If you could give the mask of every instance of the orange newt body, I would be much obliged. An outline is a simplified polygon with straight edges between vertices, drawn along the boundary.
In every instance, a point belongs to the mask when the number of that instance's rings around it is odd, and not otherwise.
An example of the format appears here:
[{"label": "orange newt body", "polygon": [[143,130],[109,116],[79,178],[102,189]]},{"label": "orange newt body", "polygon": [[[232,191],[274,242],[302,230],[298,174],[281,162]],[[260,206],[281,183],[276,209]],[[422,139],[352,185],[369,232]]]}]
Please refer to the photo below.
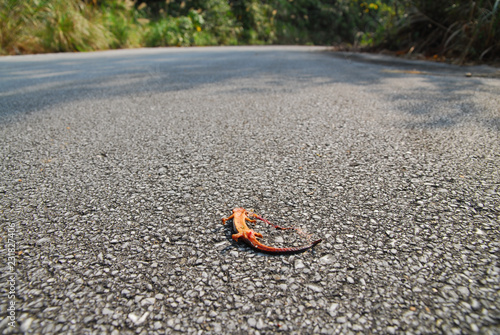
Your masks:
[{"label": "orange newt body", "polygon": [[[287,253],[296,253],[306,251],[322,241],[321,239],[315,241],[306,246],[285,248],[278,248],[267,246],[259,242],[256,238],[262,238],[263,235],[251,229],[247,226],[246,221],[253,222],[257,221],[249,218],[248,213],[244,208],[235,208],[232,215],[227,218],[222,219],[223,224],[225,224],[227,220],[233,219],[233,227],[236,233],[232,235],[233,240],[238,241],[242,241],[246,243],[250,246],[260,251],[268,253],[284,254]],[[254,214],[250,215],[259,218]]]}]

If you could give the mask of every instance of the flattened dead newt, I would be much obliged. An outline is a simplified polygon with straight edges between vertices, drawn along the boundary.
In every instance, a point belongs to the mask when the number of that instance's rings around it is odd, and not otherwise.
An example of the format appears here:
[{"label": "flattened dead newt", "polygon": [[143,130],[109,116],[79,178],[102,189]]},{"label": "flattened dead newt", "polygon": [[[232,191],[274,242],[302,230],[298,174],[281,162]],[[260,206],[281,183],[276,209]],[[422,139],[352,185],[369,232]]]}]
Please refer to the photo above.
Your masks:
[{"label": "flattened dead newt", "polygon": [[[243,208],[235,208],[232,215],[227,218],[222,218],[222,223],[225,224],[227,220],[233,219],[233,227],[236,233],[232,235],[233,240],[238,241],[242,241],[254,248],[260,251],[268,253],[279,254],[296,253],[305,251],[313,247],[323,240],[319,239],[307,245],[299,247],[278,248],[267,246],[259,242],[257,237],[262,239],[263,235],[249,228],[245,221],[253,222],[257,221],[249,218],[249,214],[248,211]],[[250,216],[260,218],[254,214],[251,214]]]}]

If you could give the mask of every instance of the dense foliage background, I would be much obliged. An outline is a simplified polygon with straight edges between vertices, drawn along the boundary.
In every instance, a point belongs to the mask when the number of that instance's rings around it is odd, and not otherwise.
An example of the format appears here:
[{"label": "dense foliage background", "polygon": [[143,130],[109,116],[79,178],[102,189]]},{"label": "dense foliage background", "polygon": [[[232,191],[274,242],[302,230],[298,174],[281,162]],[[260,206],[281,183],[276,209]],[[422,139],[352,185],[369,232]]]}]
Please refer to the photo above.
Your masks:
[{"label": "dense foliage background", "polygon": [[261,44],[305,44],[338,45],[349,48],[365,47],[391,50],[399,54],[415,54],[440,60],[452,59],[456,62],[463,63],[470,60],[497,60],[500,56],[500,0],[455,1],[445,0],[227,0],[0,0],[0,54],[10,54],[98,50],[116,48],[171,46]]}]

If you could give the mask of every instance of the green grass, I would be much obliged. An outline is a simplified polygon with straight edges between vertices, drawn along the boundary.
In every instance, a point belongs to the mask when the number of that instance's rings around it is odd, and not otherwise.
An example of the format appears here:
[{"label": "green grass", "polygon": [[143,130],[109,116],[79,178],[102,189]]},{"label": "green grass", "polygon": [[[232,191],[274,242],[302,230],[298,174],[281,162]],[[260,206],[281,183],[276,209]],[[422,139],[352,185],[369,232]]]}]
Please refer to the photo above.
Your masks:
[{"label": "green grass", "polygon": [[[209,0],[205,11],[190,9],[185,16],[173,17],[164,14],[158,16],[153,20],[148,17],[148,9],[146,4],[135,7],[132,0],[102,0],[98,2],[77,0],[0,0],[0,54],[89,51],[118,48],[170,46],[178,46],[238,44],[237,35],[240,30],[231,16],[229,4],[222,0]],[[211,21],[206,23],[204,16],[209,17]]]},{"label": "green grass", "polygon": [[80,1],[50,0],[27,0],[23,1],[9,0],[4,0],[0,9],[1,22],[0,27],[2,38],[0,45],[0,53],[6,54],[50,52],[86,51],[104,49],[109,48],[114,35],[104,26],[102,13]]},{"label": "green grass", "polygon": [[2,0],[0,3],[0,54],[11,54],[27,52],[32,52],[37,48],[39,43],[33,36],[28,33],[34,31],[34,23],[38,20],[40,12],[45,7],[45,2],[36,2],[32,0],[21,1],[17,0]]},{"label": "green grass", "polygon": [[40,21],[35,23],[37,30],[32,33],[40,39],[44,49],[56,52],[81,51],[87,51],[105,49],[110,47],[109,43],[112,39],[112,35],[110,31],[106,29],[102,21],[102,14],[81,2],[77,2],[61,0],[54,0],[49,2],[42,12]]}]

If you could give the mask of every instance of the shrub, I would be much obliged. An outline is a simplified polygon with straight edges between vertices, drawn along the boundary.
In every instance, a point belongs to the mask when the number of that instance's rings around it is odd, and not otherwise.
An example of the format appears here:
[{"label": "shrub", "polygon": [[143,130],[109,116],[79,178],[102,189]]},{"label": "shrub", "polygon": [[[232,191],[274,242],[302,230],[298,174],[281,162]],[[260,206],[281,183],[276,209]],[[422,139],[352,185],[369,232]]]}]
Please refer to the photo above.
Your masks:
[{"label": "shrub", "polygon": [[230,45],[238,44],[238,37],[241,32],[241,25],[237,22],[228,2],[224,0],[206,0],[200,8],[202,14],[205,22],[203,26],[203,30],[212,36],[214,42],[209,44]]},{"label": "shrub", "polygon": [[376,3],[368,3],[360,1],[342,0],[335,1],[309,0],[275,0],[274,4],[276,15],[276,28],[277,40],[281,43],[299,43],[328,44],[347,43],[354,44],[370,38],[374,28],[380,26],[380,5]]},{"label": "shrub", "polygon": [[274,17],[276,13],[272,5],[263,1],[255,0],[235,0],[230,3],[232,11],[241,28],[238,35],[240,42],[248,44],[268,44],[273,42],[276,40],[275,27],[275,22]]},{"label": "shrub", "polygon": [[134,2],[130,0],[108,0],[101,3],[100,10],[103,14],[102,21],[104,26],[111,34],[113,38],[110,42],[110,48],[123,48],[140,46],[140,37],[143,29],[140,23],[141,9],[134,9]]},{"label": "shrub", "polygon": [[412,2],[400,1],[405,7],[406,16],[399,23],[397,33],[394,38],[384,44],[393,49],[405,49],[409,52],[422,53],[439,57],[449,57],[456,58],[458,63],[463,63],[467,60],[482,60],[499,58],[500,52],[500,0],[457,1],[447,0],[438,1],[424,0],[417,0]]},{"label": "shrub", "polygon": [[183,16],[175,18],[166,16],[158,20],[151,22],[148,27],[146,32],[144,41],[146,46],[150,47],[165,46],[189,46],[195,44],[195,38],[194,36],[196,32],[201,31],[201,26],[204,22],[202,17],[197,12],[193,11],[187,16]]}]

